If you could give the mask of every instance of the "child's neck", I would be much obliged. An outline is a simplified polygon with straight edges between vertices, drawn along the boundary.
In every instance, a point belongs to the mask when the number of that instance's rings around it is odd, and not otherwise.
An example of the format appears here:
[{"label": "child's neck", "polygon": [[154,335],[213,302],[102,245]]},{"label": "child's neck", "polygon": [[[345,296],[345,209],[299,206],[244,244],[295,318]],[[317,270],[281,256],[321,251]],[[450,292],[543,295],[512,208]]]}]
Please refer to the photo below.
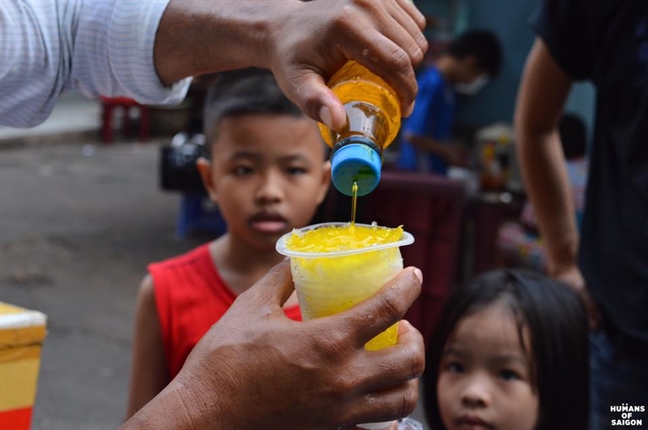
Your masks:
[{"label": "child's neck", "polygon": [[274,266],[283,260],[283,256],[277,253],[274,249],[268,250],[261,249],[251,246],[245,242],[227,233],[209,245],[212,258],[222,278],[227,284],[236,294],[240,294],[245,291],[262,277]]}]

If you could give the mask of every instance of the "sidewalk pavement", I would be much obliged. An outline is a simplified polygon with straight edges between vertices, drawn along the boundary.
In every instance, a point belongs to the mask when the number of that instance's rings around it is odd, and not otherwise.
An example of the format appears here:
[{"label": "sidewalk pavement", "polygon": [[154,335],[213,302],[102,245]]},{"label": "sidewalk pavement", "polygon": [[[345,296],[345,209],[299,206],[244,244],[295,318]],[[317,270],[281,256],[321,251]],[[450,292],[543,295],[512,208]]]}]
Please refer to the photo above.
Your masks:
[{"label": "sidewalk pavement", "polygon": [[77,143],[63,146],[28,146],[0,151],[0,300],[44,312],[48,317],[48,335],[45,341],[32,429],[109,429],[118,426],[124,415],[128,389],[133,314],[137,288],[146,271],[147,263],[182,253],[202,242],[196,239],[178,241],[174,236],[179,195],[160,192],[157,183],[157,164],[158,144],[140,144],[85,147]]}]

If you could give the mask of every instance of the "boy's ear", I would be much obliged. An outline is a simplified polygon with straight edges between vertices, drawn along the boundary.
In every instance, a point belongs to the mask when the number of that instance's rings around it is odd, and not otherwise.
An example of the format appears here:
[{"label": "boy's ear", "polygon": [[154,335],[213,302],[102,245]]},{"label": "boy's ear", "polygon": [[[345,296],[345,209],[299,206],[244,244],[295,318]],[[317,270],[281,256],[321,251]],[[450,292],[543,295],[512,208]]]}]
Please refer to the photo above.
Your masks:
[{"label": "boy's ear", "polygon": [[330,186],[331,180],[331,164],[329,160],[325,161],[323,168],[322,179],[319,194],[317,200],[317,204],[321,204],[326,196],[328,190]]},{"label": "boy's ear", "polygon": [[196,165],[204,186],[210,198],[213,202],[217,202],[217,191],[213,179],[211,162],[207,158],[201,157],[196,161]]}]

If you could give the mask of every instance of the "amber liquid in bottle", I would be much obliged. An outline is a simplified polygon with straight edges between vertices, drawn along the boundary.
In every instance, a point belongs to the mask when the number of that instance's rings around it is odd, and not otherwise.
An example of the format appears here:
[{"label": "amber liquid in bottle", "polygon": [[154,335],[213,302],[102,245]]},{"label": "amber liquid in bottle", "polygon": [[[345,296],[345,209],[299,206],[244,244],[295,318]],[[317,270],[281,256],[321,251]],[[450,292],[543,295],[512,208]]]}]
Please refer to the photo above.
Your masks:
[{"label": "amber liquid in bottle", "polygon": [[349,60],[330,80],[328,85],[344,105],[347,116],[347,121],[343,129],[338,132],[330,129],[323,124],[319,124],[321,134],[328,146],[333,149],[332,162],[335,166],[336,151],[350,142],[357,143],[371,147],[368,165],[377,166],[370,169],[359,168],[352,177],[347,177],[341,181],[336,181],[335,167],[333,173],[335,186],[346,195],[351,195],[353,182],[358,184],[358,195],[365,195],[374,188],[367,189],[368,184],[375,188],[376,181],[365,182],[364,179],[373,176],[379,177],[383,150],[391,144],[396,136],[400,127],[401,115],[399,103],[394,91],[380,78],[358,63]]}]

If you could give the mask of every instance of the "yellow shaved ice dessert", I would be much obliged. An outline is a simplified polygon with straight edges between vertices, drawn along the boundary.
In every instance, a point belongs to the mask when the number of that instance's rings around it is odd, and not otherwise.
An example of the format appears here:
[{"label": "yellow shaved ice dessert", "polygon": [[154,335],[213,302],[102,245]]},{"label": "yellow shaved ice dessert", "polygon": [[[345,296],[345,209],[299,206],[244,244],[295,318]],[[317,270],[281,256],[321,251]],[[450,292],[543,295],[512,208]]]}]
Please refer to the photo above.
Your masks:
[{"label": "yellow shaved ice dessert", "polygon": [[[303,318],[307,320],[339,313],[357,304],[375,293],[403,268],[402,257],[398,246],[375,250],[370,248],[380,245],[399,242],[403,234],[402,227],[394,228],[360,225],[329,225],[311,230],[293,232],[286,242],[286,247],[291,251],[314,253],[313,257],[291,257],[291,268]],[[397,326],[396,324],[365,344],[366,349],[373,350],[396,344],[397,339]],[[327,253],[355,250],[358,252],[343,255],[334,256],[325,255]],[[371,323],[372,315],[367,315],[367,322]]]},{"label": "yellow shaved ice dessert", "polygon": [[403,232],[402,226],[395,228],[391,228],[376,226],[357,225],[353,226],[349,225],[329,225],[319,228],[302,232],[296,231],[286,240],[286,247],[292,251],[305,252],[332,252],[361,249],[373,246],[397,242],[402,238]]}]

